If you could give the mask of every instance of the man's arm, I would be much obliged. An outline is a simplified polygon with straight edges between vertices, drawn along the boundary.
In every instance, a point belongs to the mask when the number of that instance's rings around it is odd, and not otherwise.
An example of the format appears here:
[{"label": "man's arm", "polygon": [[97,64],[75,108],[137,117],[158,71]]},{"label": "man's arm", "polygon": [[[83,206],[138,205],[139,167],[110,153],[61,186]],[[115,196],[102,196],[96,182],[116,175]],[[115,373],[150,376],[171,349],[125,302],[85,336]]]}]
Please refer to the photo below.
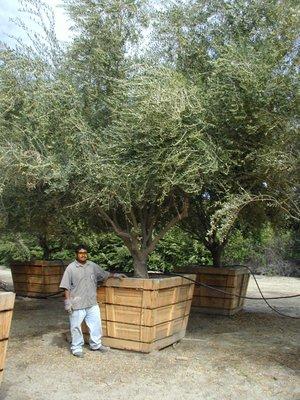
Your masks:
[{"label": "man's arm", "polygon": [[71,314],[73,311],[72,304],[70,296],[70,291],[66,289],[65,289],[64,293],[65,297],[64,303],[64,307],[67,312]]},{"label": "man's arm", "polygon": [[119,273],[109,273],[109,274],[108,278],[113,277],[111,278],[123,279],[127,277],[125,274]]},{"label": "man's arm", "polygon": [[124,274],[116,273],[112,273],[105,270],[98,265],[94,263],[97,280],[98,281],[104,281],[104,283],[107,279],[112,278],[122,279],[128,277]]},{"label": "man's arm", "polygon": [[60,288],[64,289],[64,298],[65,296],[64,303],[64,307],[67,312],[71,314],[73,310],[72,307],[71,297],[70,295],[71,279],[69,272],[69,269],[68,266],[64,273],[60,284]]}]

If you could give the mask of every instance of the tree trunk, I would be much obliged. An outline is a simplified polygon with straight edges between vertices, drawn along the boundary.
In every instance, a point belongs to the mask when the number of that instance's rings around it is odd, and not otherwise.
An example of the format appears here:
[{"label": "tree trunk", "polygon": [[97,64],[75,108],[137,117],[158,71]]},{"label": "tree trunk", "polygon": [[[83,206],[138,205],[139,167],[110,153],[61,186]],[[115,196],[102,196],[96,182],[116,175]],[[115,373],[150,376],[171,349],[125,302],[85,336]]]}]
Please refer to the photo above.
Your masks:
[{"label": "tree trunk", "polygon": [[50,250],[46,237],[47,236],[41,235],[39,237],[39,244],[41,247],[43,251],[43,259],[45,260],[49,260],[51,254],[51,250]]},{"label": "tree trunk", "polygon": [[222,263],[222,257],[224,249],[224,246],[219,244],[217,245],[212,245],[209,249],[209,250],[211,253],[213,261],[213,266],[217,267],[221,267]]},{"label": "tree trunk", "polygon": [[149,276],[147,270],[147,261],[148,257],[146,254],[146,256],[142,254],[132,254],[133,259],[134,271],[134,276],[140,278],[145,278],[143,279],[149,278]]}]

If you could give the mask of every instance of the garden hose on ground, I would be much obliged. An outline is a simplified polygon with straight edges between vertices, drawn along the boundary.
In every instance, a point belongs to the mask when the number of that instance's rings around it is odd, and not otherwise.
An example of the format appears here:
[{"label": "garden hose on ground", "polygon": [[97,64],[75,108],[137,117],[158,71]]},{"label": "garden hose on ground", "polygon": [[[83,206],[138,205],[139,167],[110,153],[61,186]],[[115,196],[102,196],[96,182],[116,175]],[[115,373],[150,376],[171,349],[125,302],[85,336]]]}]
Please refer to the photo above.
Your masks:
[{"label": "garden hose on ground", "polygon": [[271,297],[266,298],[263,294],[256,279],[254,274],[248,266],[240,265],[231,265],[231,267],[243,267],[249,270],[250,273],[253,277],[255,281],[257,287],[262,298],[258,297],[254,297],[244,296],[232,293],[227,292],[223,290],[215,288],[215,287],[199,282],[187,277],[182,274],[167,272],[163,273],[166,275],[178,276],[193,282],[198,286],[202,286],[210,289],[229,295],[227,296],[235,297],[252,300],[263,300],[268,306],[271,309],[278,314],[282,316],[294,319],[300,319],[300,317],[296,317],[281,313],[281,312],[276,309],[268,303],[268,300],[283,299],[293,298],[300,297],[300,294],[292,295],[289,296]]}]

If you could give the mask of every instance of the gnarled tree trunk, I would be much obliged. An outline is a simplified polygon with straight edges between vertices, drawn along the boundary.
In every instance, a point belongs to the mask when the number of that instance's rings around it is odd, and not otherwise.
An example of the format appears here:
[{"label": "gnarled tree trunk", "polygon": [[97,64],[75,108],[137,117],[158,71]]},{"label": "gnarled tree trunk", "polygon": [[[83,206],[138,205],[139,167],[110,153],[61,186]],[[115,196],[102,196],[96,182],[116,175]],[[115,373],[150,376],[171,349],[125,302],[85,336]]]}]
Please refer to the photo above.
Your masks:
[{"label": "gnarled tree trunk", "polygon": [[149,276],[147,270],[147,262],[148,256],[141,253],[134,253],[136,254],[132,254],[133,259],[134,271],[134,276],[140,278],[149,278]]}]

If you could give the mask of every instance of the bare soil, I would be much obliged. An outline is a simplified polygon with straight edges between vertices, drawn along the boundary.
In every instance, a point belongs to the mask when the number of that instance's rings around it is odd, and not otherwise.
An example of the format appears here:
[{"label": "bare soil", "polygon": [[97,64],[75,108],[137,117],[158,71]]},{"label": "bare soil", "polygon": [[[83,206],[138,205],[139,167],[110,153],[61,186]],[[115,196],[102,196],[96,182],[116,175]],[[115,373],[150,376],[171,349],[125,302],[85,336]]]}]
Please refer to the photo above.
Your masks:
[{"label": "bare soil", "polygon": [[[148,400],[193,400],[300,400],[299,326],[300,320],[282,317],[271,311],[264,302],[247,300],[243,311],[232,317],[199,314],[192,312],[190,317],[186,336],[180,343],[150,354],[142,354],[112,349],[108,354],[90,352],[86,347],[84,359],[78,359],[70,355],[64,332],[68,331],[68,321],[63,309],[61,298],[43,299],[32,299],[17,297],[15,305],[4,377],[0,392],[0,400],[91,400],[115,400],[119,399]],[[300,293],[300,278],[272,277],[256,276],[265,296],[290,295]],[[300,317],[300,298],[284,300],[273,300],[269,302],[281,312]],[[0,278],[12,285],[10,270],[0,270]],[[252,278],[247,296],[259,296]]]}]

